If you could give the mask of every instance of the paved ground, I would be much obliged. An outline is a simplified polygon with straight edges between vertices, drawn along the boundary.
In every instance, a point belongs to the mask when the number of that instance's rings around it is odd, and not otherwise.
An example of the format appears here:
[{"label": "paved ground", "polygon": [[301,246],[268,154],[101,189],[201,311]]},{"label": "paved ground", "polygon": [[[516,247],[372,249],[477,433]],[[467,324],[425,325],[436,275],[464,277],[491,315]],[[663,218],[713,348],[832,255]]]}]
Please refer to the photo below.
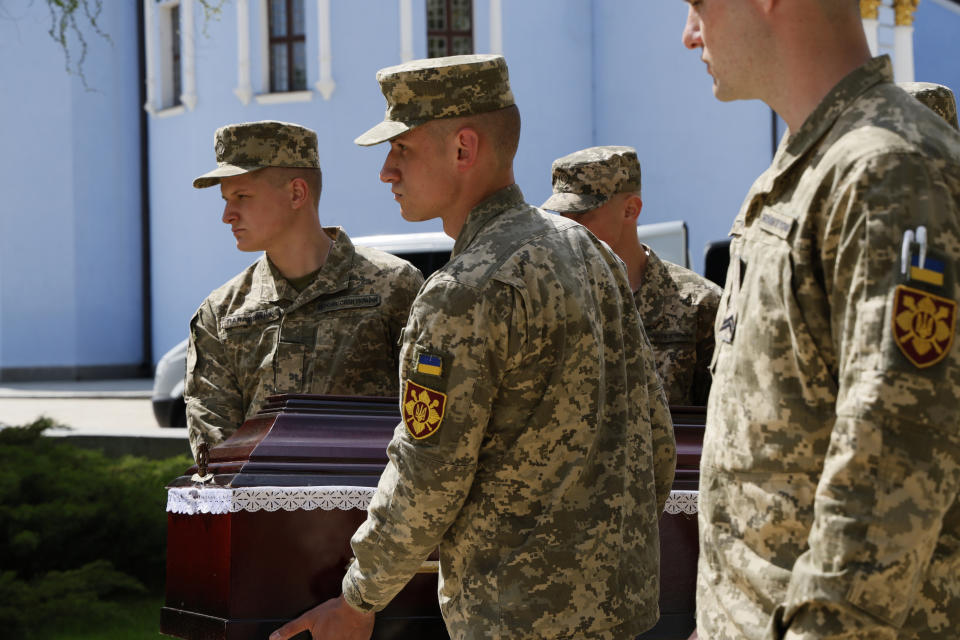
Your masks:
[{"label": "paved ground", "polygon": [[70,430],[48,432],[53,436],[64,436],[87,442],[93,446],[98,443],[111,451],[149,455],[150,450],[160,455],[173,451],[179,453],[186,445],[186,429],[160,428],[154,418],[151,400],[152,379],[125,379],[120,380],[61,382],[0,383],[0,425],[25,425],[44,415],[70,428]]}]

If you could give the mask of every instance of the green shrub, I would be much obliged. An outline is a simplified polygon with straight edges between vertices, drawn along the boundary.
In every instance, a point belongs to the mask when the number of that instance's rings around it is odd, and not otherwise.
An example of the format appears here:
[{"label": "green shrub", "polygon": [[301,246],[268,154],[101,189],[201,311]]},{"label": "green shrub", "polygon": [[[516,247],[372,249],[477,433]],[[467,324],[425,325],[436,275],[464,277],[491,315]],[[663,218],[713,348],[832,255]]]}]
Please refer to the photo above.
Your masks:
[{"label": "green shrub", "polygon": [[44,436],[44,432],[58,426],[44,418],[24,427],[10,427],[0,430],[0,628],[28,633],[65,619],[75,620],[78,626],[123,615],[121,607],[108,598],[160,589],[164,580],[166,520],[166,483],[180,474],[192,463],[186,455],[159,461],[130,457],[112,459],[98,451],[78,448],[61,439]]}]

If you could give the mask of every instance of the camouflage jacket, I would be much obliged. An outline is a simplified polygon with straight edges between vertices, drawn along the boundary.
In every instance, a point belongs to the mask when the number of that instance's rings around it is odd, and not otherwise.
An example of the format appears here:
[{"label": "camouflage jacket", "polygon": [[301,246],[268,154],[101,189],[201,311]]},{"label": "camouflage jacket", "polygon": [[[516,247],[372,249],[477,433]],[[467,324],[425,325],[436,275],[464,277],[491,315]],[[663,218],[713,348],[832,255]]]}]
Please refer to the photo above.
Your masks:
[{"label": "camouflage jacket", "polygon": [[525,205],[519,188],[511,185],[471,211],[447,265],[429,279],[413,304],[401,351],[402,416],[388,449],[389,460],[364,522],[351,540],[357,560],[342,580],[345,598],[360,609],[380,609],[392,599],[432,550],[440,545],[440,605],[452,638],[625,638],[650,627],[658,618],[658,518],[671,486],[676,458],[672,424],[621,261],[580,225]]},{"label": "camouflage jacket", "polygon": [[732,229],[731,262],[717,320],[713,381],[701,468],[698,627],[704,639],[799,638],[889,639],[957,637],[960,622],[960,350],[955,345],[957,301],[960,297],[960,137],[935,114],[892,84],[889,58],[876,58],[846,77],[824,99],[799,130],[783,141],[770,168],[754,184]]},{"label": "camouflage jacket", "polygon": [[265,256],[209,295],[190,322],[185,391],[188,432],[193,454],[202,440],[213,445],[228,437],[249,417],[256,413],[269,395],[281,393],[316,393],[346,395],[398,396],[398,342],[410,305],[423,281],[421,273],[406,261],[376,250],[354,246],[345,232],[338,228],[326,230],[335,240],[325,264],[315,279],[299,293],[278,273]]},{"label": "camouflage jacket", "polygon": [[714,283],[690,270],[659,258],[651,249],[647,248],[648,256],[642,282],[634,296],[645,330],[654,351],[658,372],[670,405],[706,405],[710,387],[709,365],[714,351],[713,326],[721,291]]}]

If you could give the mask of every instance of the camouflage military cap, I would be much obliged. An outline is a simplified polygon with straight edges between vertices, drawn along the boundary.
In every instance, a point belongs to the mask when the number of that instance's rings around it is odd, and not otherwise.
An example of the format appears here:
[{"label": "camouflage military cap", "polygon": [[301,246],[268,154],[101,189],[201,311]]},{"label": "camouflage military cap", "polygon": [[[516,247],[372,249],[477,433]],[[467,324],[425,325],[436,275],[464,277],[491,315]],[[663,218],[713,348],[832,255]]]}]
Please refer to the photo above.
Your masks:
[{"label": "camouflage military cap", "polygon": [[507,66],[503,57],[498,55],[464,55],[417,60],[382,69],[376,75],[387,104],[385,120],[355,139],[357,145],[369,146],[389,140],[431,120],[466,116],[498,110],[515,104],[509,83]]},{"label": "camouflage military cap", "polygon": [[260,121],[227,125],[218,129],[215,134],[215,148],[217,168],[195,179],[192,185],[196,188],[205,188],[218,184],[222,178],[238,175],[269,167],[304,168],[319,168],[317,137],[313,130],[294,124],[276,121]]},{"label": "camouflage military cap", "polygon": [[958,117],[956,100],[952,91],[946,86],[934,83],[924,82],[903,82],[898,85],[915,98],[938,114],[955,128],[958,128]]},{"label": "camouflage military cap", "polygon": [[599,146],[581,150],[555,160],[552,166],[553,195],[543,204],[542,208],[563,213],[582,213],[600,207],[616,194],[639,191],[641,184],[641,171],[635,148],[624,146]]}]

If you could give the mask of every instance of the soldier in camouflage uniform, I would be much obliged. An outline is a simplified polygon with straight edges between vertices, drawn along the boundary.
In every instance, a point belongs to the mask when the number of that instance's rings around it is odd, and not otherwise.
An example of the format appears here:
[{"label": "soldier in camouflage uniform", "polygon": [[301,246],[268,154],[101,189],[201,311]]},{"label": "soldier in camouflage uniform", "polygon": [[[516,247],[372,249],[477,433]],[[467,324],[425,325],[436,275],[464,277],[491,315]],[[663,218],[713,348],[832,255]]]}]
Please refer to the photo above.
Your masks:
[{"label": "soldier in camouflage uniform", "polygon": [[761,98],[782,116],[789,127],[770,168],[754,183],[733,225],[730,268],[718,315],[712,389],[701,465],[698,633],[705,639],[803,638],[886,639],[956,639],[960,623],[960,349],[956,348],[957,304],[960,293],[960,134],[894,84],[888,57],[871,58],[855,1],[801,0],[773,4],[704,0],[690,4],[683,40],[688,47],[701,49],[719,99]]},{"label": "soldier in camouflage uniform", "polygon": [[380,251],[354,246],[342,228],[321,228],[317,211],[321,180],[315,131],[291,124],[267,121],[224,126],[215,132],[215,146],[218,168],[194,180],[194,187],[203,188],[219,184],[226,203],[222,220],[231,226],[240,251],[265,251],[256,262],[204,299],[190,323],[185,390],[188,434],[195,457],[202,441],[212,446],[231,435],[242,423],[260,409],[268,395],[283,393],[398,396],[398,340],[412,301],[424,279],[418,270],[407,262]]},{"label": "soldier in camouflage uniform", "polygon": [[670,405],[705,405],[710,387],[709,365],[714,349],[713,325],[721,291],[714,283],[690,270],[660,258],[637,238],[637,220],[643,205],[641,197],[641,171],[635,148],[623,146],[601,146],[581,150],[555,160],[552,166],[553,195],[541,206],[578,221],[611,247],[625,263],[634,299],[655,355],[658,372]]},{"label": "soldier in camouflage uniform", "polygon": [[[452,638],[632,638],[658,620],[658,519],[672,482],[676,452],[669,413],[623,267],[615,255],[580,225],[528,206],[514,182],[512,164],[519,135],[519,117],[501,56],[458,56],[411,62],[379,71],[378,79],[388,104],[387,120],[356,139],[363,146],[389,141],[391,148],[381,171],[408,220],[442,219],[445,231],[457,240],[449,263],[429,278],[412,306],[401,352],[402,416],[388,449],[389,460],[364,523],[351,539],[356,558],[343,580],[343,595],[305,614],[270,637],[279,640],[309,628],[315,637],[366,638],[375,612],[387,605],[437,545],[440,559],[439,601]],[[354,636],[344,629],[357,624]]]}]

